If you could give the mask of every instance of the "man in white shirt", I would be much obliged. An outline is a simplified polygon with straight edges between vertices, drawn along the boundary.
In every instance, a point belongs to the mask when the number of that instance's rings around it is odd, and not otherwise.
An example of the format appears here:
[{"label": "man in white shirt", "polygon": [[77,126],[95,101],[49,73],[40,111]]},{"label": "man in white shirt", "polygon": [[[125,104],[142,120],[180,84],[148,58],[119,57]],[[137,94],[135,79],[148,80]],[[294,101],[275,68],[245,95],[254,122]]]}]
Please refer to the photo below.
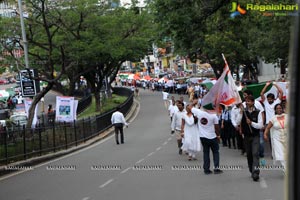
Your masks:
[{"label": "man in white shirt", "polygon": [[266,117],[266,126],[270,120],[275,114],[274,108],[276,104],[280,104],[282,100],[283,94],[283,92],[281,88],[275,83],[273,83],[273,87],[274,86],[277,88],[278,92],[278,96],[275,100],[275,96],[273,93],[269,93],[266,97],[265,94],[264,94],[267,88],[271,83],[269,82],[267,82],[265,86],[262,90],[260,94],[261,96],[261,100],[265,107]]},{"label": "man in white shirt", "polygon": [[[204,164],[203,162],[204,173],[207,174],[211,174],[212,172],[210,169],[210,150],[211,148],[213,154],[214,168],[214,173],[217,174],[223,173],[223,171],[219,169],[219,143],[220,139],[219,128],[219,122],[218,118],[216,114],[209,113],[205,111],[193,107],[191,111],[198,119],[198,124],[200,136],[200,138],[203,148],[203,158]],[[194,106],[199,102],[196,98],[193,102]]]},{"label": "man in white shirt", "polygon": [[23,104],[24,100],[24,99],[20,94],[17,99],[17,104]]},{"label": "man in white shirt", "polygon": [[197,83],[196,82],[194,89],[195,89],[195,93],[197,96],[198,97],[199,97],[200,91],[200,85]]},{"label": "man in white shirt", "polygon": [[[265,108],[265,122],[266,126],[265,126],[266,128],[271,118],[275,115],[275,111],[274,109],[275,105],[280,104],[282,100],[283,94],[283,92],[281,88],[275,83],[273,83],[273,87],[274,86],[277,88],[278,92],[278,96],[275,100],[275,95],[272,93],[267,94],[267,96],[265,96],[265,92],[267,88],[271,83],[269,82],[267,82],[260,94],[262,103],[264,104]],[[269,137],[269,143],[271,150],[272,148],[272,146],[270,138]],[[261,138],[263,141],[262,137]],[[270,135],[268,136],[270,137]]]},{"label": "man in white shirt", "polygon": [[124,141],[124,136],[123,127],[124,125],[128,126],[128,124],[125,119],[123,114],[120,111],[120,107],[117,107],[115,112],[112,114],[111,121],[113,125],[115,128],[115,136],[116,144],[119,145],[118,135],[120,131],[121,142],[123,145]]},{"label": "man in white shirt", "polygon": [[187,103],[188,102],[184,101],[184,97],[182,96],[181,95],[179,100],[184,104],[184,110],[186,108],[187,104]]},{"label": "man in white shirt", "polygon": [[168,109],[169,113],[169,115],[172,123],[173,114],[174,115],[178,110],[178,108],[175,102],[175,100],[172,100],[172,105],[171,103]]},{"label": "man in white shirt", "polygon": [[163,98],[164,104],[166,108],[167,110],[169,106],[169,100],[168,99],[169,93],[162,91]]},{"label": "man in white shirt", "polygon": [[235,133],[237,140],[237,146],[239,150],[240,148],[242,155],[246,152],[245,151],[244,142],[241,134],[240,133],[240,125],[243,113],[243,112],[240,107],[242,106],[241,103],[240,103],[233,106],[231,112],[231,119],[232,125],[233,125],[235,129]]},{"label": "man in white shirt", "polygon": [[171,127],[171,134],[174,134],[176,131],[176,137],[179,150],[179,153],[181,156],[182,152],[182,148],[181,150],[182,142],[181,130],[182,120],[183,118],[186,113],[186,110],[184,108],[184,103],[180,101],[177,104],[178,110],[174,115],[172,120]]}]

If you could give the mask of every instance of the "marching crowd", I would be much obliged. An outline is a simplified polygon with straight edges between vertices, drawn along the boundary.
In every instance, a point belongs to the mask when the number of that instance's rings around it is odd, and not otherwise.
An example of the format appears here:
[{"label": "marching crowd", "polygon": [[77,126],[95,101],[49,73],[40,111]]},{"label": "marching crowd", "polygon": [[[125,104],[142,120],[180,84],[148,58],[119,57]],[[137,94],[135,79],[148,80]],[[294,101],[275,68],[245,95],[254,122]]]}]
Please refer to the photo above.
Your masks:
[{"label": "marching crowd", "polygon": [[[265,165],[264,154],[264,141],[267,141],[266,145],[270,145],[274,162],[279,161],[283,170],[285,171],[286,163],[287,121],[287,117],[283,100],[283,90],[275,83],[273,83],[277,90],[277,96],[271,93],[265,96],[266,89],[271,83],[268,82],[260,93],[261,99],[260,101],[255,100],[251,90],[243,90],[243,96],[244,102],[229,106],[220,105],[222,109],[219,113],[213,113],[201,107],[202,97],[206,93],[194,93],[192,86],[186,90],[189,95],[189,103],[185,102],[183,97],[176,101],[173,95],[169,101],[169,93],[163,91],[162,93],[165,106],[168,110],[171,122],[171,133],[176,135],[179,155],[188,155],[188,161],[197,160],[196,155],[197,152],[203,151],[203,167],[205,175],[213,173],[218,174],[223,173],[219,166],[220,159],[219,148],[219,143],[226,147],[240,150],[242,155],[247,157],[249,171],[253,180],[258,182],[261,165]],[[210,164],[210,150],[212,151],[213,157],[213,171],[211,171]]]}]

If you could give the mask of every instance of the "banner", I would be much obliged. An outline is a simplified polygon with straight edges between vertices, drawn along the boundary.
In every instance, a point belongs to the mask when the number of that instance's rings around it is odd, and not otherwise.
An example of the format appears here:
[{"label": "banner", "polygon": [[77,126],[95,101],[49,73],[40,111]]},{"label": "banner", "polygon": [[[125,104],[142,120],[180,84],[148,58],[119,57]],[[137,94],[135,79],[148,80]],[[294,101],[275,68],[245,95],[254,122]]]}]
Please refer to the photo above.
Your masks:
[{"label": "banner", "polygon": [[73,122],[76,118],[76,113],[78,102],[79,101],[75,101],[74,97],[57,96],[56,99],[56,121],[71,122]]},{"label": "banner", "polygon": [[[25,111],[27,115],[28,118],[29,116],[29,110],[32,104],[32,99],[30,99],[26,98],[24,101],[25,107]],[[37,110],[37,105],[36,105],[34,113],[34,115],[31,127],[34,128],[38,121],[37,118],[37,114],[38,108]]]}]

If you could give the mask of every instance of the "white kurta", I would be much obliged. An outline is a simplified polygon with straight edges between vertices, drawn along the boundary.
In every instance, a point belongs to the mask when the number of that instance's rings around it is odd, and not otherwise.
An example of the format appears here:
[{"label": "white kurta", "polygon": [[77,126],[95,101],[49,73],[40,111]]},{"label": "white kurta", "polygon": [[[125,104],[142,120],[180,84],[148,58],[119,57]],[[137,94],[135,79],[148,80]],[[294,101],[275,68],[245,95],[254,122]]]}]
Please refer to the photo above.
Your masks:
[{"label": "white kurta", "polygon": [[271,118],[270,122],[272,122],[273,126],[270,130],[272,147],[272,155],[274,160],[277,161],[284,161],[285,159],[287,144],[287,123],[288,123],[286,114],[281,114],[283,115],[276,115]]},{"label": "white kurta", "polygon": [[184,115],[183,119],[185,120],[184,133],[184,139],[182,147],[183,150],[186,151],[198,152],[201,151],[200,139],[199,135],[198,131],[199,132],[197,124],[194,123],[194,120],[193,115],[189,116],[188,115]]}]

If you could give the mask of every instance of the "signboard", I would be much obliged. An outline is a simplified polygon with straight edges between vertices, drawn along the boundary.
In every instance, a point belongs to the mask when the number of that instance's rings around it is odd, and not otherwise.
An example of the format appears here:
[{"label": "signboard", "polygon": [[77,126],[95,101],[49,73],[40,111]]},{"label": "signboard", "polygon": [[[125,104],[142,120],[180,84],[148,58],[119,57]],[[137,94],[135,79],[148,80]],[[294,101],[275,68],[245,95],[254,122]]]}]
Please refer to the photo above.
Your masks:
[{"label": "signboard", "polygon": [[36,95],[40,90],[39,81],[37,80],[33,80],[34,77],[38,77],[37,72],[36,70],[32,69],[28,70],[21,70],[20,75],[20,80],[22,96],[27,97],[32,97]]},{"label": "signboard", "polygon": [[76,112],[78,104],[78,101],[74,99],[74,97],[57,96],[56,99],[56,121],[73,122],[76,118]]}]

